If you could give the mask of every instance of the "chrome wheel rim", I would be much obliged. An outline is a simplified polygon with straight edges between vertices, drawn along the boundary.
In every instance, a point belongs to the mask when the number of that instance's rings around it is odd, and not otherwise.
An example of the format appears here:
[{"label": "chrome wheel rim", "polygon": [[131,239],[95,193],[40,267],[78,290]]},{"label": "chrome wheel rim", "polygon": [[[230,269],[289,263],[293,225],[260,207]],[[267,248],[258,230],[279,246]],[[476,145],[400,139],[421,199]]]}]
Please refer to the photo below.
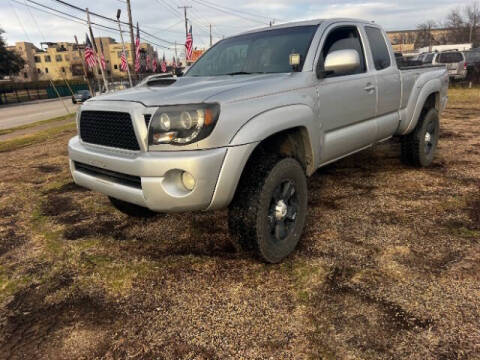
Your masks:
[{"label": "chrome wheel rim", "polygon": [[425,154],[429,155],[432,151],[435,146],[436,127],[434,121],[430,121],[426,128],[426,130],[424,138],[424,148]]},{"label": "chrome wheel rim", "polygon": [[268,214],[269,225],[271,238],[276,242],[284,241],[294,230],[296,222],[298,209],[297,194],[294,182],[289,180],[286,180],[279,184],[273,191]]}]

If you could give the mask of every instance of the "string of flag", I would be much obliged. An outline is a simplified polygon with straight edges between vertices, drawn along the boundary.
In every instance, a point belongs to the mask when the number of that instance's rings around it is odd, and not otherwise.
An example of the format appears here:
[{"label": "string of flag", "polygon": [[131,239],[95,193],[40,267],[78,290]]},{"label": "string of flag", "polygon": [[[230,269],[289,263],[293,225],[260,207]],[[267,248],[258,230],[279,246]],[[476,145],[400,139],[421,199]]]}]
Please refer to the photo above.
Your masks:
[{"label": "string of flag", "polygon": [[[85,51],[84,50],[85,62],[90,70],[94,68],[98,63],[93,46],[88,34],[86,34]],[[142,69],[141,60],[141,54],[140,31],[139,26],[137,21],[137,31],[135,41],[135,62],[134,64],[135,72],[139,73]],[[186,36],[185,49],[186,60],[191,62],[193,53],[193,44],[192,27],[191,25]],[[158,63],[156,55],[151,57],[149,53],[145,58],[145,71],[157,72]],[[120,60],[121,61],[120,68],[121,71],[128,71],[128,58],[125,50],[122,50]],[[101,52],[99,58],[99,63],[103,70],[106,70],[106,63],[103,44],[100,39],[100,46]],[[167,72],[167,63],[165,57],[165,53],[163,53],[162,61],[160,63],[160,71],[164,73]],[[175,56],[173,56],[172,61],[171,68],[175,70],[180,63],[179,63]]]}]

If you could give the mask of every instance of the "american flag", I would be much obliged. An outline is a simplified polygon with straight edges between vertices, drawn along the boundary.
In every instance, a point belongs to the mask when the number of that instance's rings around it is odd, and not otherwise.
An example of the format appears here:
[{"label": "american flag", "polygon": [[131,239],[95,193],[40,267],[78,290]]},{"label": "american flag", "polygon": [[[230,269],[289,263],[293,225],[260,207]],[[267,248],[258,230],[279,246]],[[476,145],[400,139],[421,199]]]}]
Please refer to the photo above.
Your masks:
[{"label": "american flag", "polygon": [[155,57],[152,62],[152,68],[153,72],[156,72],[157,68],[157,61],[156,57]]},{"label": "american flag", "polygon": [[122,71],[127,71],[128,67],[127,58],[125,52],[126,51],[122,51],[121,60],[121,65],[120,67]]},{"label": "american flag", "polygon": [[137,24],[137,32],[135,42],[135,72],[139,73],[141,65],[140,64],[140,35],[138,21]]},{"label": "american flag", "polygon": [[165,55],[163,55],[163,58],[161,64],[161,71],[165,73],[167,70],[166,66]]},{"label": "american flag", "polygon": [[186,56],[186,60],[190,60],[192,59],[193,43],[192,30],[192,26],[190,26],[190,28],[186,38],[185,46]]},{"label": "american flag", "polygon": [[95,67],[96,63],[97,63],[93,49],[92,44],[87,34],[86,35],[85,57],[85,60],[87,64],[90,69],[94,67]]},{"label": "american flag", "polygon": [[100,58],[100,63],[103,70],[106,70],[106,63],[104,55],[103,43],[102,42],[100,38],[101,55]]},{"label": "american flag", "polygon": [[151,56],[147,55],[146,60],[146,70],[149,70],[150,66],[150,57]]}]

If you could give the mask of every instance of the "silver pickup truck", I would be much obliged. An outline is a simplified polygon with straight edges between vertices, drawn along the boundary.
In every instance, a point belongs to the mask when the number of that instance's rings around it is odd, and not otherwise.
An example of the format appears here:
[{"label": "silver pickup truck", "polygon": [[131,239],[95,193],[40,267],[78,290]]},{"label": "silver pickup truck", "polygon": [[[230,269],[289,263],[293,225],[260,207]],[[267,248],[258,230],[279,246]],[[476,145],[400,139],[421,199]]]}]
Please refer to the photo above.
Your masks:
[{"label": "silver pickup truck", "polygon": [[414,67],[410,69],[399,69],[385,32],[375,23],[349,19],[332,19],[291,23],[252,31],[224,39],[208,50],[182,77],[152,80],[144,86],[90,99],[77,112],[78,135],[71,139],[68,146],[72,177],[77,184],[108,195],[116,208],[130,215],[142,215],[151,212],[172,212],[229,208],[229,227],[232,238],[266,262],[279,262],[294,250],[303,232],[307,210],[307,178],[320,167],[395,136],[401,137],[401,157],[405,163],[420,167],[432,164],[439,136],[439,114],[445,108],[447,100],[448,74],[444,66]]}]

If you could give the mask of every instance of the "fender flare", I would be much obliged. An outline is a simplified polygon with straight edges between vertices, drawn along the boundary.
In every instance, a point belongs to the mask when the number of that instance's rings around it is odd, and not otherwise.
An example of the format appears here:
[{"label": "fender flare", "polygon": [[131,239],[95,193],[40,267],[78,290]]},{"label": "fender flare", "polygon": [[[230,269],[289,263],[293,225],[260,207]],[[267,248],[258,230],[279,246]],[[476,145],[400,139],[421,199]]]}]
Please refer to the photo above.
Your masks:
[{"label": "fender flare", "polygon": [[[397,132],[397,133],[401,135],[405,135],[411,132],[416,126],[419,120],[422,111],[425,104],[430,95],[441,92],[441,79],[432,79],[423,86],[418,94],[412,93],[410,99],[409,104],[405,110],[405,121],[401,123]],[[436,106],[438,106],[438,99],[436,99]],[[416,99],[415,103],[412,102]]]},{"label": "fender flare", "polygon": [[247,121],[233,136],[228,146],[236,146],[254,142],[258,143],[273,135],[286,130],[296,128],[302,128],[306,130],[301,133],[304,140],[305,151],[310,158],[311,166],[307,169],[308,173],[314,173],[310,168],[314,168],[318,157],[316,149],[320,148],[320,137],[314,137],[311,135],[317,133],[321,130],[316,122],[315,124],[315,116],[313,111],[309,106],[302,104],[292,104],[271,109],[256,115]]}]

